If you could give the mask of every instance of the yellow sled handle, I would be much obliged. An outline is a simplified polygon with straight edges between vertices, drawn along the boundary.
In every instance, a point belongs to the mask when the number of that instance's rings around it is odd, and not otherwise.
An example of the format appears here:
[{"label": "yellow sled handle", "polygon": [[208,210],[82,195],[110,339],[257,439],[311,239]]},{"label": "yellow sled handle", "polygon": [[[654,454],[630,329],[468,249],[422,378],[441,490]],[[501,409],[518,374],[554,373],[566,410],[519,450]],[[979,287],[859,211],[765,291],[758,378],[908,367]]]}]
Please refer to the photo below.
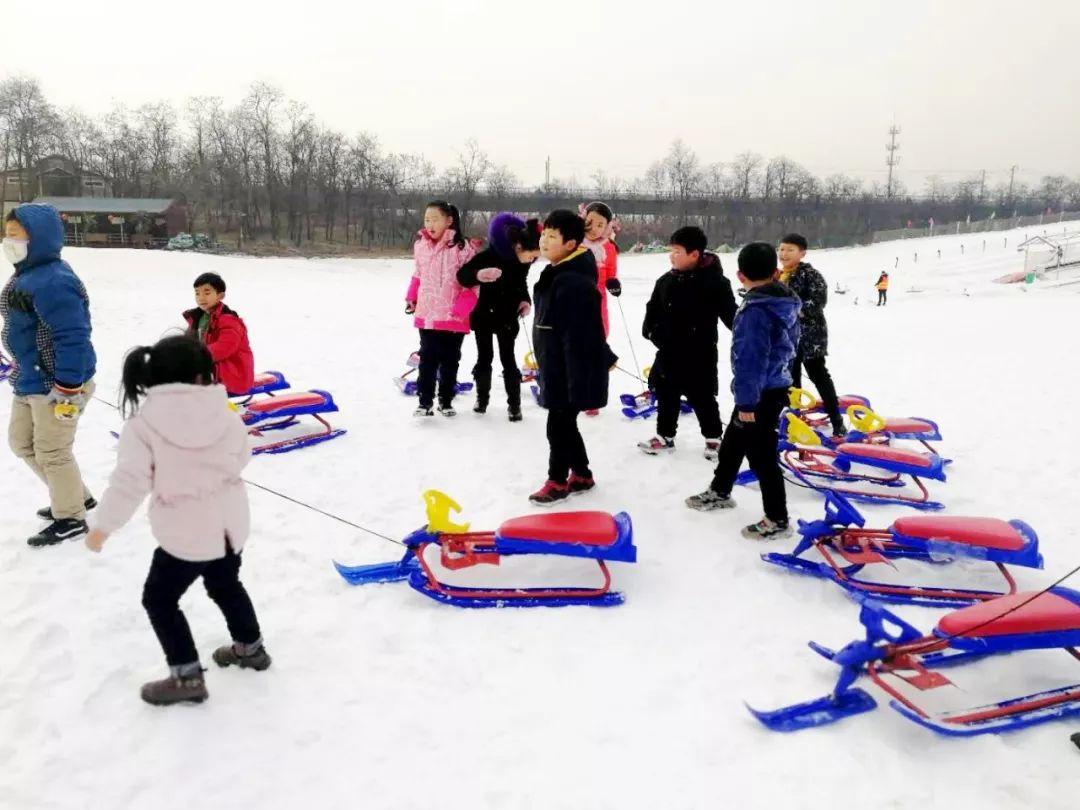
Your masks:
[{"label": "yellow sled handle", "polygon": [[805,389],[793,387],[789,389],[789,407],[795,410],[809,410],[817,407],[818,401],[813,393]]},{"label": "yellow sled handle", "polygon": [[534,351],[530,351],[525,354],[523,364],[525,368],[531,370],[537,370],[538,366],[536,361]]},{"label": "yellow sled handle", "polygon": [[785,414],[787,421],[787,436],[788,440],[796,444],[808,446],[820,446],[822,442],[819,436],[806,423],[793,413],[789,412]]},{"label": "yellow sled handle", "polygon": [[863,433],[868,434],[876,433],[885,429],[886,425],[885,420],[866,406],[856,404],[848,407],[847,412],[848,419],[857,430]]},{"label": "yellow sled handle", "polygon": [[469,531],[470,523],[458,524],[451,521],[450,516],[451,512],[460,513],[463,509],[455,500],[445,493],[437,490],[429,490],[423,493],[428,520],[428,531],[433,533],[452,534],[460,534]]}]

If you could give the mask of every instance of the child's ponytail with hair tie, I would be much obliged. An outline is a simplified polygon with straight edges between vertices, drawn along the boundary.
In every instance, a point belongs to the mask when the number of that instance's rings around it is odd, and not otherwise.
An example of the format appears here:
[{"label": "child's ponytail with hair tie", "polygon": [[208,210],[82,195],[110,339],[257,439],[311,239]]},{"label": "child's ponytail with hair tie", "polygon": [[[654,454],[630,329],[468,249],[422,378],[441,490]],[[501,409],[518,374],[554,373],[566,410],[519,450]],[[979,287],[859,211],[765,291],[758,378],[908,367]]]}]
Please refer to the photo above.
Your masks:
[{"label": "child's ponytail with hair tie", "polygon": [[128,352],[125,357],[122,370],[121,391],[121,414],[126,417],[137,409],[139,400],[145,393],[151,382],[151,371],[153,356],[153,346],[137,346]]}]

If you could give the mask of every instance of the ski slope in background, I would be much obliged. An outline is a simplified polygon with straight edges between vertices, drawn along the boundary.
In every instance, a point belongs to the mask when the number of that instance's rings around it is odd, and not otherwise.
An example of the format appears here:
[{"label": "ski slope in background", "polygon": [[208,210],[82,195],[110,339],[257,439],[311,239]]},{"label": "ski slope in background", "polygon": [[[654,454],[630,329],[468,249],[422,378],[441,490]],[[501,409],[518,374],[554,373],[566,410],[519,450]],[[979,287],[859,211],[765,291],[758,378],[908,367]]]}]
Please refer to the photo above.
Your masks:
[{"label": "ski slope in background", "polygon": [[[836,586],[787,574],[758,561],[762,548],[738,537],[737,528],[761,517],[757,489],[736,492],[740,508],[719,515],[690,512],[682,500],[709,484],[695,420],[684,417],[675,455],[649,459],[634,449],[652,425],[625,421],[613,406],[583,425],[599,488],[570,507],[631,512],[640,563],[611,566],[627,604],[617,609],[463,611],[433,603],[400,584],[351,589],[334,572],[331,559],[353,564],[394,559],[401,548],[253,488],[254,528],[243,566],[275,664],[266,674],[211,670],[207,704],[161,710],[140,703],[138,686],[164,673],[162,657],[139,602],[153,545],[142,513],[95,558],[79,542],[40,551],[25,546],[45,492],[9,453],[0,453],[0,808],[15,810],[171,810],[175,808],[480,808],[553,810],[747,808],[1076,807],[1080,776],[1068,721],[997,738],[942,740],[884,707],[832,727],[784,737],[761,729],[741,704],[771,707],[821,695],[831,688],[836,670],[805,647],[810,638],[835,646],[859,636],[856,607]],[[476,418],[465,396],[458,420],[412,420],[413,403],[390,385],[418,341],[402,302],[412,264],[406,261],[253,259],[131,251],[68,250],[65,255],[86,282],[93,301],[100,396],[113,398],[124,351],[178,326],[198,272],[218,271],[229,281],[228,303],[247,320],[259,368],[281,369],[295,387],[333,391],[346,437],[292,454],[255,458],[248,479],[395,538],[424,523],[420,492],[435,487],[453,494],[476,529],[531,510],[525,497],[543,481],[546,458],[543,414],[526,395],[524,423],[507,423],[497,383],[489,414]],[[931,417],[942,426],[951,479],[930,489],[954,513],[1023,518],[1039,531],[1048,570],[1015,572],[1022,588],[1040,588],[1080,562],[1075,490],[1079,439],[1071,416],[1080,391],[1074,353],[1079,287],[997,285],[991,280],[1024,267],[1016,247],[1027,231],[934,238],[809,254],[831,285],[849,289],[828,303],[832,370],[840,391],[866,394],[884,415]],[[113,463],[118,414],[96,401],[82,418],[77,452],[92,490],[100,494]],[[641,366],[653,359],[639,326],[655,278],[669,266],[661,256],[623,256],[621,303]],[[983,687],[1017,692],[1077,681],[1077,663],[1060,654],[1037,667],[971,668]],[[183,601],[204,660],[228,635],[213,605],[197,585]],[[634,366],[619,305],[613,302],[611,344],[626,370]],[[823,501],[805,490],[789,489],[792,517],[817,518]],[[521,577],[562,576],[560,566],[516,560]],[[873,284],[883,268],[891,274],[890,304],[878,309]],[[868,525],[886,525],[904,510],[866,505]],[[940,613],[906,608],[904,618],[928,630]],[[725,343],[721,348],[722,411],[731,411]],[[641,386],[616,372],[611,397]],[[476,355],[466,340],[463,376]],[[8,418],[9,398],[0,396],[0,422]]]}]

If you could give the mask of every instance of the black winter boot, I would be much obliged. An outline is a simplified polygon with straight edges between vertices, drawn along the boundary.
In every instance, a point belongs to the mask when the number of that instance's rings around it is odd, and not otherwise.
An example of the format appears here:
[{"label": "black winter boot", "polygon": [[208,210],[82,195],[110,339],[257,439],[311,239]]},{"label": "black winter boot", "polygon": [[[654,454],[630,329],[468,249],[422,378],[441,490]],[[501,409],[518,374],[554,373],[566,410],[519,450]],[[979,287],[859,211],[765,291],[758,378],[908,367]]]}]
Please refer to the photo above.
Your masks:
[{"label": "black winter boot", "polygon": [[476,401],[473,410],[477,413],[482,414],[486,412],[489,403],[492,377],[491,369],[478,369],[474,368],[473,373],[475,384]]}]

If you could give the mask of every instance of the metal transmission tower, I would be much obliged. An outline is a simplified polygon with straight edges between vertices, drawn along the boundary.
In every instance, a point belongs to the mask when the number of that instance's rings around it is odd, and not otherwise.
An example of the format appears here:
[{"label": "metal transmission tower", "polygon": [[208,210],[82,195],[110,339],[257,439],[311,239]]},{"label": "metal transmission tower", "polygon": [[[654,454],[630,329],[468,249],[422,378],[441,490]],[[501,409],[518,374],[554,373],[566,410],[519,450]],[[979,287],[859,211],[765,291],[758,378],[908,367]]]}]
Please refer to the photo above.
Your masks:
[{"label": "metal transmission tower", "polygon": [[900,159],[896,153],[900,150],[900,145],[897,141],[897,137],[901,132],[900,128],[894,124],[889,128],[890,141],[886,146],[887,153],[886,164],[888,168],[888,173],[886,195],[887,199],[891,199],[894,195],[894,169],[899,163]]}]

